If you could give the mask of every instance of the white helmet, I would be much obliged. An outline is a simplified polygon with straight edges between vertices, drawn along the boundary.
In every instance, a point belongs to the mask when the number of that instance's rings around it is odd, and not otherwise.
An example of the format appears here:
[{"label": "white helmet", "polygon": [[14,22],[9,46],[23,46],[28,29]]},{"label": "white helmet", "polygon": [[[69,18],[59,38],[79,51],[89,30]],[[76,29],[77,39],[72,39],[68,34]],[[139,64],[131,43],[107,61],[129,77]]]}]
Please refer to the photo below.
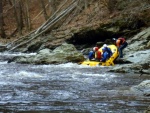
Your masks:
[{"label": "white helmet", "polygon": [[107,44],[104,44],[103,47],[107,47]]}]

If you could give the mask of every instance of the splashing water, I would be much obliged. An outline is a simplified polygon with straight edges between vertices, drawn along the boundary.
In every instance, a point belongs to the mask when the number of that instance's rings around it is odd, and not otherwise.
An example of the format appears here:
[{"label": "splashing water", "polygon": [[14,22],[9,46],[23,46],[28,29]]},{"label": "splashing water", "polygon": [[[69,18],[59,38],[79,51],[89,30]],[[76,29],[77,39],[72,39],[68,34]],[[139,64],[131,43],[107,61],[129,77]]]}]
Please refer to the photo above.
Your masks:
[{"label": "splashing water", "polygon": [[135,95],[129,90],[131,86],[138,84],[146,78],[144,77],[139,79],[136,75],[125,74],[127,75],[108,73],[107,71],[107,67],[94,67],[84,66],[72,63],[63,64],[57,65],[38,65],[20,64],[12,63],[8,64],[3,60],[0,64],[0,96],[0,112],[5,113],[14,113],[19,112],[34,113],[32,112],[39,113],[47,112],[50,113],[67,113],[77,112],[84,113],[140,113],[144,111],[150,104],[150,98],[141,96]]}]

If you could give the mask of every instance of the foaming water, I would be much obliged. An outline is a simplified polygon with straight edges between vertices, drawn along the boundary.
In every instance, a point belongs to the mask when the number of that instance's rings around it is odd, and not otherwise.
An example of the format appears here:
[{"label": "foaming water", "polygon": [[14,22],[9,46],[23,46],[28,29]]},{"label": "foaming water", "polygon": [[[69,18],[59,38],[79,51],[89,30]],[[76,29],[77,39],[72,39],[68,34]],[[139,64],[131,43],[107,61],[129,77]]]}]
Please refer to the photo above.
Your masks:
[{"label": "foaming water", "polygon": [[20,71],[16,73],[13,75],[17,77],[18,76],[24,77],[35,78],[41,77],[43,76],[37,73],[24,71]]},{"label": "foaming water", "polygon": [[8,52],[2,52],[4,53],[0,53],[0,56],[5,56],[9,55],[10,56],[27,56],[30,55],[28,56],[32,55],[36,55],[38,53],[19,53],[21,52],[11,53],[11,54]]},{"label": "foaming water", "polygon": [[0,62],[0,66],[2,64],[7,64],[7,61],[3,61],[5,62]]},{"label": "foaming water", "polygon": [[77,112],[84,113],[141,113],[147,108],[150,103],[149,97],[139,96],[135,95],[129,90],[131,86],[136,85],[148,78],[140,78],[134,75],[125,74],[127,75],[108,73],[107,71],[107,67],[98,66],[96,67],[85,66],[79,65],[75,63],[69,63],[57,65],[36,65],[22,64],[12,63],[8,64],[5,62],[0,62],[0,107],[0,112],[5,113],[14,113],[18,112],[19,113],[23,112],[28,113],[41,113],[45,112],[52,113],[79,113]]},{"label": "foaming water", "polygon": [[8,61],[8,60],[13,58],[17,56],[33,56],[37,54],[35,53],[27,53],[29,54],[25,53],[11,53],[11,54],[8,52],[2,52],[4,53],[0,53],[0,62]]}]

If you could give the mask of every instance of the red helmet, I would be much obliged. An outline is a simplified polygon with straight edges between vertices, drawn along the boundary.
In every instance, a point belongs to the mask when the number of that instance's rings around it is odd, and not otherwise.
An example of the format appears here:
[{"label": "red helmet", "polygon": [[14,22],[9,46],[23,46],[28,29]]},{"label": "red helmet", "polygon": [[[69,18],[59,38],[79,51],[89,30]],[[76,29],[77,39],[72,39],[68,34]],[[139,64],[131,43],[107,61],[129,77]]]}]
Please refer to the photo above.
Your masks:
[{"label": "red helmet", "polygon": [[99,48],[98,47],[94,47],[93,50],[94,51],[98,51]]}]

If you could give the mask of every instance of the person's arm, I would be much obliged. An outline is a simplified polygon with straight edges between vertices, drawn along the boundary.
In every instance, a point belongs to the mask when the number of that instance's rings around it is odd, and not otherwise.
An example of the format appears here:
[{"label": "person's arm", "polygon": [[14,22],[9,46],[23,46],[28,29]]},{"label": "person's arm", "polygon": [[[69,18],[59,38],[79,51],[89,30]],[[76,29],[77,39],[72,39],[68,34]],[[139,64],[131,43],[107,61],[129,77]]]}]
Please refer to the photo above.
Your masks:
[{"label": "person's arm", "polygon": [[120,40],[117,40],[116,42],[116,46],[119,47],[120,45]]},{"label": "person's arm", "polygon": [[113,54],[110,48],[108,48],[108,50],[111,56]]},{"label": "person's arm", "polygon": [[88,56],[89,60],[93,59],[95,56],[93,55],[95,55],[94,51],[90,51]]},{"label": "person's arm", "polygon": [[104,62],[105,62],[107,58],[107,53],[103,53],[103,56],[101,60],[99,61]]}]

